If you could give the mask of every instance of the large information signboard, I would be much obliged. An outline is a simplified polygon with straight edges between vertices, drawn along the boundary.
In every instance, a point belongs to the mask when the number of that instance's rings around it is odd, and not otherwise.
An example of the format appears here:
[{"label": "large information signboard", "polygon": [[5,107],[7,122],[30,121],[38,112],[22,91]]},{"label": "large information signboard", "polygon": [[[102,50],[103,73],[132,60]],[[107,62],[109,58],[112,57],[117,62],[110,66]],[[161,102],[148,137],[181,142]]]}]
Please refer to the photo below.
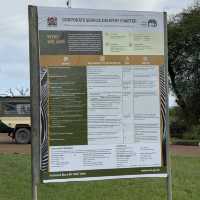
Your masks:
[{"label": "large information signboard", "polygon": [[40,66],[41,135],[41,175],[43,182],[60,182],[94,180],[139,177],[166,177],[166,116],[167,102],[164,42],[165,35],[164,26],[164,14],[156,12],[143,12],[99,10],[52,8],[38,7],[39,58]]}]

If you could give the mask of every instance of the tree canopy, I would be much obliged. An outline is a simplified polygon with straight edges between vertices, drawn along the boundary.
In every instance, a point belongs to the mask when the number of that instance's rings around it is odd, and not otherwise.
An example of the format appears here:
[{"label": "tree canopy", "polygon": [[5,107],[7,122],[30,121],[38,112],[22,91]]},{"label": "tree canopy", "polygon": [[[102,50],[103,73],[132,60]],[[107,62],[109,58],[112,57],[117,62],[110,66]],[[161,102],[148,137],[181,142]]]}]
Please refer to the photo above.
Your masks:
[{"label": "tree canopy", "polygon": [[184,112],[184,117],[188,124],[196,124],[200,123],[200,8],[198,4],[185,10],[170,19],[168,25],[168,36],[169,58],[169,73],[171,89],[175,94],[177,98],[176,101],[177,103]]}]

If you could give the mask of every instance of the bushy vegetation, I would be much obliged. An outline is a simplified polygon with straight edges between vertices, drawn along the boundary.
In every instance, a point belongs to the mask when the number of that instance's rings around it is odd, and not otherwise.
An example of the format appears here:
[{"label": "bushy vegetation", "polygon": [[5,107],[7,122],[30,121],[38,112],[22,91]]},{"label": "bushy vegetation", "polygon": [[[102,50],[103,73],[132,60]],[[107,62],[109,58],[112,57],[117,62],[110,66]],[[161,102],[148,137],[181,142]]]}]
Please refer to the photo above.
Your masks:
[{"label": "bushy vegetation", "polygon": [[196,3],[191,7],[170,18],[168,25],[169,53],[169,71],[170,83],[171,89],[176,96],[176,102],[178,106],[170,110],[170,126],[171,136],[186,139],[200,139],[200,50],[200,4]]},{"label": "bushy vegetation", "polygon": [[169,74],[171,86],[172,90],[176,96],[176,102],[183,112],[182,116],[188,123],[196,125],[200,123],[200,53],[199,49],[200,45],[200,9],[199,4],[184,10],[180,13],[170,19],[168,25],[168,36],[169,58]]},{"label": "bushy vegetation", "polygon": [[171,137],[188,140],[199,140],[200,142],[200,124],[196,124],[192,123],[186,119],[184,111],[178,106],[176,107],[171,108],[169,113],[170,115],[170,131]]}]

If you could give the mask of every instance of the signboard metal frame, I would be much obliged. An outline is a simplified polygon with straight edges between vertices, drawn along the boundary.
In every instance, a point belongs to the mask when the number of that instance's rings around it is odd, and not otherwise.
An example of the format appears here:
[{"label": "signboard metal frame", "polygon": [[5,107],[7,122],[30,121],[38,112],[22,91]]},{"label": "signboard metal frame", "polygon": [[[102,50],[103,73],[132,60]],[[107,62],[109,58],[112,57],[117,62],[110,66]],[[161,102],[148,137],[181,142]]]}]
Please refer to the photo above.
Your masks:
[{"label": "signboard metal frame", "polygon": [[[40,79],[39,56],[39,51],[38,28],[38,21],[37,6],[29,6],[29,44],[30,50],[29,48],[30,54],[30,73],[31,103],[31,107],[32,113],[31,111],[32,137],[31,153],[32,161],[32,199],[37,200],[37,187],[40,181]],[[168,108],[166,111],[166,127],[167,135],[166,144],[166,148],[167,164],[166,162],[167,170],[167,176],[166,180],[167,180],[166,184],[167,188],[167,199],[172,200],[172,196],[171,165],[169,147],[169,127]],[[164,46],[165,68],[165,83],[167,93],[168,91],[168,82],[167,84],[168,76],[168,57],[167,26],[167,15],[168,14],[164,13]],[[168,96],[166,101],[168,106]],[[137,178],[137,176],[134,177]]]}]

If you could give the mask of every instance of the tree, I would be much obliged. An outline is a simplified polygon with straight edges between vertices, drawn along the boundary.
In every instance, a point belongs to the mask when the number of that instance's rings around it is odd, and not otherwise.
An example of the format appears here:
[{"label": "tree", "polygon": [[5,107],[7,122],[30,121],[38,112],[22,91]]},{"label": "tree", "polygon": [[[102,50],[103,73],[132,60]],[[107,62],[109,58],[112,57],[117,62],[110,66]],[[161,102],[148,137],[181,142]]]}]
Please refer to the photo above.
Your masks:
[{"label": "tree", "polygon": [[171,18],[168,24],[168,35],[169,57],[169,72],[171,87],[177,98],[176,101],[183,111],[185,120],[188,124],[188,125],[200,123],[200,10],[199,3],[196,3],[195,6],[189,8],[183,11],[179,14]]},{"label": "tree", "polygon": [[18,88],[18,87],[14,89],[11,88],[5,92],[6,93],[1,95],[4,96],[12,96],[10,97],[19,96],[25,96],[29,95],[29,88],[24,88],[22,87]]},{"label": "tree", "polygon": [[30,89],[26,88],[20,87],[22,88],[16,88],[16,90],[20,96],[27,96],[27,95],[29,91],[29,90]]},{"label": "tree", "polygon": [[14,92],[12,88],[8,88],[10,89],[7,91],[8,96],[12,96],[13,97],[14,96]]}]

